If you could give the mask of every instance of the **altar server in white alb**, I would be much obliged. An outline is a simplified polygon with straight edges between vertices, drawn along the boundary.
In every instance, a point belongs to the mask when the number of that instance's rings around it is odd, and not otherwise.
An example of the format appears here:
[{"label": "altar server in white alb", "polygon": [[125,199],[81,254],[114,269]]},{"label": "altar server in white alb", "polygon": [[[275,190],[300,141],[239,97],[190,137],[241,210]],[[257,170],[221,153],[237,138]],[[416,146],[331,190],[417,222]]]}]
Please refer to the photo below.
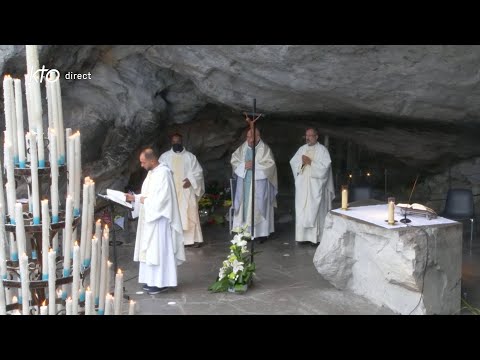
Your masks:
[{"label": "altar server in white alb", "polygon": [[185,261],[185,255],[183,241],[183,232],[172,173],[167,165],[159,163],[157,150],[149,147],[142,151],[139,159],[142,167],[148,171],[147,176],[142,185],[141,195],[125,194],[127,201],[135,201],[134,205],[133,218],[139,216],[134,253],[134,261],[139,261],[139,283],[144,283],[144,289],[151,295],[160,293],[168,288],[177,286],[177,266]]},{"label": "altar server in white alb", "polygon": [[[276,200],[276,196],[278,192],[277,170],[274,158],[270,147],[261,140],[259,130],[255,128],[255,175],[254,228],[253,237],[266,239],[274,231],[274,209],[277,205]],[[233,227],[243,227],[248,224],[248,231],[252,234],[251,227],[251,203],[253,146],[254,142],[252,130],[247,131],[246,141],[232,154],[231,163],[237,182],[234,200],[234,212]]]},{"label": "altar server in white alb", "polygon": [[183,229],[184,244],[196,247],[203,243],[203,239],[199,216],[198,203],[205,192],[205,188],[203,170],[195,155],[185,149],[182,143],[182,135],[177,133],[171,136],[172,149],[161,155],[160,162],[166,163],[172,170]]},{"label": "altar server in white alb", "polygon": [[295,201],[296,223],[295,240],[298,242],[309,242],[313,244],[318,244],[321,240],[325,218],[328,212],[331,208],[331,203],[335,196],[334,189],[331,165],[331,159],[328,150],[325,146],[318,143],[318,130],[309,127],[306,131],[306,144],[300,147],[296,153],[290,161],[290,163],[295,181]]}]

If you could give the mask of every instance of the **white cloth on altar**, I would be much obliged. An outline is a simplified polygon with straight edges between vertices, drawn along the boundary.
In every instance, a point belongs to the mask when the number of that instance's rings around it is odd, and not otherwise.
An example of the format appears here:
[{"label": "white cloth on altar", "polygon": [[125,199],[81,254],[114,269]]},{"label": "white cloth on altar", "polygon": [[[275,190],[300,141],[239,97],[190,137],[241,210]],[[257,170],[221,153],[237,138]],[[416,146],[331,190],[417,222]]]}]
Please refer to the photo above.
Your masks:
[{"label": "white cloth on altar", "polygon": [[[295,210],[296,216],[295,229],[295,241],[302,242],[308,241],[314,243],[320,242],[323,231],[325,217],[330,210],[332,201],[335,197],[331,164],[331,159],[327,148],[317,142],[315,145],[310,146],[306,144],[299,148],[295,155],[291,158],[290,163],[295,181]],[[302,166],[302,155],[306,155],[312,160],[311,165],[306,165]]]},{"label": "white cloth on altar", "polygon": [[[267,236],[274,231],[274,209],[277,205],[276,200],[276,196],[278,192],[277,168],[270,147],[261,140],[255,147],[255,197],[254,230],[253,235],[255,238]],[[247,224],[247,230],[252,234],[251,223],[251,196],[244,200],[244,182],[246,178],[250,178],[252,171],[245,169],[245,164],[248,160],[247,153],[249,147],[247,140],[232,154],[231,161],[232,167],[237,179],[236,191],[233,206],[235,210],[234,212],[233,227],[243,227]],[[251,193],[251,180],[247,190],[249,195]]]},{"label": "white cloth on altar", "polygon": [[[176,267],[185,261],[185,255],[183,241],[183,233],[173,179],[171,171],[166,164],[161,163],[153,169],[149,171],[143,184],[141,194],[135,195],[135,201],[134,210],[139,209],[139,216],[134,253],[134,261],[138,261],[152,267],[152,271],[165,271],[165,274],[157,273],[156,278],[163,279],[176,279]],[[140,203],[140,197],[146,197],[143,204]],[[162,286],[176,286],[176,280],[174,284]],[[167,220],[166,224],[163,219]]]},{"label": "white cloth on altar", "polygon": [[[184,148],[181,153],[176,153],[172,150],[163,153],[160,158],[160,162],[166,163],[173,172],[175,186],[181,219],[183,229],[184,245],[190,245],[197,243],[202,243],[203,239],[199,216],[198,202],[205,192],[205,188],[203,170],[195,155],[188,151]],[[183,188],[184,178],[188,178],[191,184],[190,188]]]},{"label": "white cloth on altar", "polygon": [[348,216],[360,220],[388,229],[395,229],[410,226],[423,226],[444,224],[455,223],[455,221],[441,217],[434,218],[429,220],[426,216],[416,215],[407,215],[407,218],[411,220],[407,225],[399,221],[405,217],[400,212],[400,208],[395,208],[394,218],[397,222],[393,225],[389,225],[386,221],[388,217],[388,204],[380,204],[378,205],[363,206],[355,207],[351,207],[346,210],[342,210],[341,208],[330,210],[335,213]]}]

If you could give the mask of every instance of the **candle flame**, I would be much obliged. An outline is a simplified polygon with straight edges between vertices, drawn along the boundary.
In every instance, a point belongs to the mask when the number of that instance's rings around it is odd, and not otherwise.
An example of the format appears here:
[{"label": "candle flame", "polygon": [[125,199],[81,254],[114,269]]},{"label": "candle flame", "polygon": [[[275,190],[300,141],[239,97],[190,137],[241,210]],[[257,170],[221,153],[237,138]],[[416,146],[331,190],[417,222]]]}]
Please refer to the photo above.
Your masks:
[{"label": "candle flame", "polygon": [[11,78],[11,75],[7,74],[3,77],[6,78]]},{"label": "candle flame", "polygon": [[117,272],[117,274],[122,274],[122,272],[120,268],[119,268]]},{"label": "candle flame", "polygon": [[53,252],[53,249],[50,247],[48,251],[49,253]]},{"label": "candle flame", "polygon": [[130,300],[130,304],[135,304],[135,301],[134,300]]},{"label": "candle flame", "polygon": [[42,306],[46,306],[46,300],[45,299],[42,303]]},{"label": "candle flame", "polygon": [[78,246],[78,241],[75,241],[74,243],[74,247],[77,246],[78,248],[79,244]]},{"label": "candle flame", "polygon": [[12,299],[12,303],[17,303],[18,301],[18,300],[17,296],[13,296]]},{"label": "candle flame", "polygon": [[87,291],[91,291],[89,285],[86,290]]},{"label": "candle flame", "polygon": [[101,224],[101,219],[97,219],[96,224],[100,224],[99,225]]},{"label": "candle flame", "polygon": [[349,174],[349,178],[352,178],[352,174]]},{"label": "candle flame", "polygon": [[111,267],[113,263],[111,261],[107,260],[107,263],[108,267]]},{"label": "candle flame", "polygon": [[371,175],[369,171],[366,175],[369,176]]}]

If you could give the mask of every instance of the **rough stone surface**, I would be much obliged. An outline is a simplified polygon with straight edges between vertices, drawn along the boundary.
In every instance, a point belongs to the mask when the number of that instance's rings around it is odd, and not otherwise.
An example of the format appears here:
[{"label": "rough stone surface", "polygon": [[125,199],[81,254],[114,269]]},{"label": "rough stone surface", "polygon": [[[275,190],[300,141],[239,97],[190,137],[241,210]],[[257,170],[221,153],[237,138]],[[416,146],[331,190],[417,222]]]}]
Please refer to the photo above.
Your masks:
[{"label": "rough stone surface", "polygon": [[326,217],[324,233],[313,260],[318,272],[338,289],[348,289],[367,298],[378,305],[384,306],[399,314],[456,314],[460,312],[462,259],[462,226],[458,222],[450,225],[403,228],[396,230],[383,228],[343,216],[330,213]]},{"label": "rough stone surface", "polygon": [[[431,175],[444,172],[447,166],[480,156],[476,126],[480,113],[478,62],[480,55],[480,46],[448,45],[339,45],[194,45],[39,45],[40,63],[59,70],[63,77],[68,73],[91,73],[91,80],[62,80],[62,90],[65,126],[82,131],[82,157],[84,173],[96,179],[99,189],[125,186],[130,175],[138,166],[136,151],[143,145],[165,138],[168,132],[181,124],[186,131],[194,131],[195,138],[205,140],[199,160],[206,163],[212,178],[226,177],[227,152],[241,141],[242,111],[251,109],[253,97],[257,98],[258,110],[268,114],[262,122],[271,146],[280,162],[279,173],[284,184],[291,187],[291,179],[284,181],[289,175],[288,158],[300,144],[305,125],[316,125],[325,134],[330,134],[333,148],[339,140],[362,146],[386,160],[415,174],[415,168],[427,169]],[[26,65],[24,45],[1,45],[0,50],[0,71],[23,79]],[[345,148],[338,147],[338,156],[346,153]],[[223,136],[211,139],[216,131]],[[476,187],[480,181],[468,184]],[[1,111],[0,126],[4,125]],[[48,114],[44,110],[44,123]]]}]

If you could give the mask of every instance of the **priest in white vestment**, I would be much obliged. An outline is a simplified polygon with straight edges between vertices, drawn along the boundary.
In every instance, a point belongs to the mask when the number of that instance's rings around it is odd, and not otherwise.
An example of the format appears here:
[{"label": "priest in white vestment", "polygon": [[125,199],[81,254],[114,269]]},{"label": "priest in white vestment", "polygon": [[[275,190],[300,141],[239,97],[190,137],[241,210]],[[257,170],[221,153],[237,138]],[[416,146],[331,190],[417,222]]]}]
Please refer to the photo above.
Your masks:
[{"label": "priest in white vestment", "polygon": [[290,163],[295,181],[295,205],[296,223],[295,240],[298,242],[309,242],[313,244],[318,244],[321,240],[325,218],[327,214],[331,209],[331,203],[335,196],[331,164],[331,159],[327,148],[318,142],[318,131],[312,128],[306,129],[306,144],[300,147],[296,153],[290,161]]},{"label": "priest in white vestment", "polygon": [[252,184],[253,136],[251,128],[247,133],[247,140],[232,154],[231,163],[237,182],[236,186],[233,206],[235,210],[234,212],[233,227],[241,227],[248,226],[247,230],[252,233],[254,238],[267,237],[274,231],[274,209],[277,205],[276,200],[276,196],[278,192],[277,170],[273,155],[269,146],[262,141],[260,137],[260,131],[256,128],[255,145],[255,180],[254,223],[254,232],[251,231],[251,219],[252,213],[251,204]]},{"label": "priest in white vestment", "polygon": [[149,172],[142,185],[141,195],[126,194],[127,201],[134,201],[133,217],[139,216],[134,253],[134,261],[139,261],[139,283],[145,283],[144,289],[150,294],[156,294],[168,288],[177,286],[177,266],[185,261],[185,255],[183,241],[183,232],[172,173],[166,164],[159,163],[156,151],[151,148],[146,148],[140,155],[141,166]]},{"label": "priest in white vestment", "polygon": [[160,158],[160,163],[166,163],[172,170],[183,229],[184,245],[193,245],[198,248],[203,241],[203,239],[199,216],[198,203],[205,192],[205,188],[203,170],[195,155],[185,149],[182,144],[182,135],[177,133],[171,136],[172,149],[162,154]]}]

